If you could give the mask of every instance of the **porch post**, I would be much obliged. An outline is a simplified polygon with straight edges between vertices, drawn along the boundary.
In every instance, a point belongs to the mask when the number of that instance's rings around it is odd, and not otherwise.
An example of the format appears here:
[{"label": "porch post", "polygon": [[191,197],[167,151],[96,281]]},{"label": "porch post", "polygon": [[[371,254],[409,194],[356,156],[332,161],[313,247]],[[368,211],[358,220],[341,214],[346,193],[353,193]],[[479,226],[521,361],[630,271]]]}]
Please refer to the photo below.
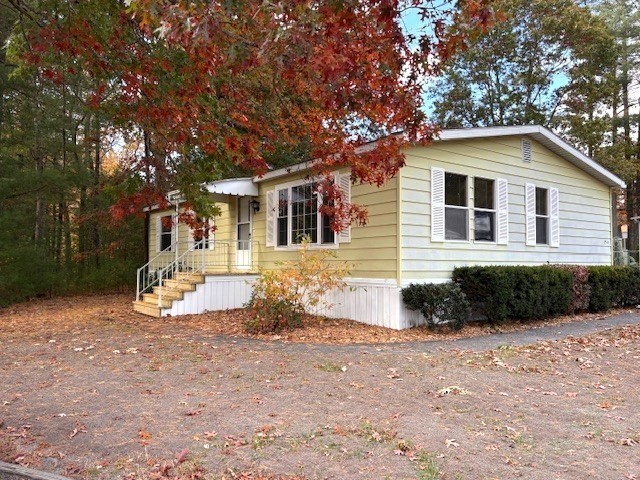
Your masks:
[{"label": "porch post", "polygon": [[175,259],[176,263],[178,259],[180,254],[179,251],[179,226],[178,222],[179,210],[179,202],[178,200],[175,204],[176,219],[175,226],[175,243],[176,241],[175,250]]}]

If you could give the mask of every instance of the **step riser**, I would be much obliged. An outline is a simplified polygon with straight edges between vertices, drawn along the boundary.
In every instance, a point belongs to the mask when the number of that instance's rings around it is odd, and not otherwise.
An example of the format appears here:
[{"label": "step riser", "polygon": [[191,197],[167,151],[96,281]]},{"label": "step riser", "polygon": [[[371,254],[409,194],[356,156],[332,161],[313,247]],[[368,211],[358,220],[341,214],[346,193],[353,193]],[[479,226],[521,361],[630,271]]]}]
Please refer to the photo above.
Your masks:
[{"label": "step riser", "polygon": [[[159,296],[156,294],[143,294],[143,300],[144,302],[152,304],[158,306]],[[170,308],[172,304],[172,299],[163,296],[162,299],[160,306],[164,308]]]},{"label": "step riser", "polygon": [[194,274],[178,272],[174,274],[174,279],[177,280],[185,281],[189,283],[203,283],[204,281],[204,275],[200,274]]},{"label": "step riser", "polygon": [[183,295],[184,296],[182,291],[178,291],[173,289],[165,288],[161,290],[159,287],[154,287],[153,292],[153,294],[158,295],[159,295],[162,290],[163,299],[164,298],[165,298],[173,300],[179,300],[183,299]]},{"label": "step riser", "polygon": [[151,305],[145,302],[133,302],[134,311],[145,315],[159,318],[161,315],[161,310],[156,306]]},{"label": "step riser", "polygon": [[191,283],[183,282],[175,280],[165,280],[165,286],[170,289],[184,291],[182,292],[189,291],[196,291],[196,285]]}]

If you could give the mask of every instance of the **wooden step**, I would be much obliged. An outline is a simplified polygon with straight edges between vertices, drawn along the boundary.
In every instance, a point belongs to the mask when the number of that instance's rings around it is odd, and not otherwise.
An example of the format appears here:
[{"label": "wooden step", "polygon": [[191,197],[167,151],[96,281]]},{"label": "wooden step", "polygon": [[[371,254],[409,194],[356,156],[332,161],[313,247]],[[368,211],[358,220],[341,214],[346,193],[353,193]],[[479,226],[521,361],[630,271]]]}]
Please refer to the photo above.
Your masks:
[{"label": "wooden step", "polygon": [[185,281],[192,283],[203,283],[205,278],[204,274],[199,273],[183,272],[176,272],[174,275],[174,279],[178,280]]},{"label": "wooden step", "polygon": [[172,290],[178,290],[183,292],[190,291],[196,291],[196,284],[184,281],[170,279],[164,281],[165,286]]},{"label": "wooden step", "polygon": [[161,310],[158,306],[147,302],[141,301],[134,301],[133,304],[134,311],[142,314],[154,317],[161,317]]},{"label": "wooden step", "polygon": [[[159,305],[159,295],[154,293],[144,293],[143,296],[143,301],[157,306]],[[163,295],[160,305],[164,308],[171,308],[173,301],[171,298],[168,298]]]},{"label": "wooden step", "polygon": [[[159,295],[161,291],[163,298],[167,298],[173,300],[179,300],[183,299],[184,294],[183,290],[171,288],[167,286],[161,287],[157,286],[153,288],[153,294]],[[186,285],[191,285],[190,283]]]}]

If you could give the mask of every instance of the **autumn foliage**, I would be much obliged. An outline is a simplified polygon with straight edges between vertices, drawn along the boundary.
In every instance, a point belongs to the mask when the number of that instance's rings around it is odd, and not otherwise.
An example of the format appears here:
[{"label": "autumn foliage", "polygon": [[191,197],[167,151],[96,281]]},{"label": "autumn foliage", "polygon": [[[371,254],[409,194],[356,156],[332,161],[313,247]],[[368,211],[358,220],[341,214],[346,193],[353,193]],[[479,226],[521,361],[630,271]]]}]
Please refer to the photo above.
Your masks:
[{"label": "autumn foliage", "polygon": [[253,287],[252,296],[248,305],[251,315],[245,326],[249,333],[270,333],[301,326],[303,314],[321,309],[329,309],[333,306],[327,301],[326,294],[332,291],[338,291],[347,288],[344,279],[349,273],[352,266],[347,262],[336,260],[336,251],[326,249],[311,249],[309,239],[304,239],[301,244],[296,261],[276,262],[276,269],[262,270]]},{"label": "autumn foliage", "polygon": [[[340,166],[351,166],[352,181],[379,185],[396,174],[404,161],[401,149],[406,142],[428,142],[434,133],[422,114],[424,79],[438,72],[441,62],[465,46],[466,38],[486,29],[494,19],[489,0],[466,0],[452,4],[428,1],[406,0],[261,2],[256,0],[215,1],[117,0],[89,0],[78,2],[43,2],[42,13],[50,15],[29,33],[32,46],[23,57],[51,81],[63,83],[66,77],[82,70],[93,78],[93,90],[86,103],[93,108],[103,110],[120,128],[145,132],[145,153],[130,160],[130,169],[142,173],[150,188],[131,197],[134,205],[153,203],[169,187],[181,189],[195,204],[203,183],[231,174],[264,175],[270,168],[310,160],[319,185],[330,200],[321,208],[334,217],[336,231],[351,221],[365,222],[366,214],[361,207],[347,204],[333,185],[329,173]],[[410,32],[402,27],[409,15],[414,28]],[[129,211],[121,205],[113,211],[120,215]]]}]

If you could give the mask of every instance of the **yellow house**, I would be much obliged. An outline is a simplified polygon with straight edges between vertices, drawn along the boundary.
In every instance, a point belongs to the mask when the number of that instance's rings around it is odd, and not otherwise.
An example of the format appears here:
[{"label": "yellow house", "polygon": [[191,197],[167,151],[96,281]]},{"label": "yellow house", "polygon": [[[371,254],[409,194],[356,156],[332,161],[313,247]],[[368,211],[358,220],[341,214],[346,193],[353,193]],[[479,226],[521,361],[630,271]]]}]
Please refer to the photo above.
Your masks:
[{"label": "yellow house", "polygon": [[328,301],[335,306],[322,314],[400,329],[420,323],[419,314],[403,308],[400,288],[414,282],[446,282],[455,267],[469,265],[521,265],[558,264],[608,265],[612,264],[613,189],[626,187],[623,181],[542,126],[525,126],[445,130],[430,147],[412,146],[406,150],[406,164],[395,178],[379,188],[369,185],[351,185],[348,169],[336,172],[337,183],[354,203],[368,207],[369,220],[365,227],[354,226],[336,235],[330,230],[328,220],[321,215],[306,164],[269,172],[261,178],[229,179],[208,185],[211,197],[222,213],[213,220],[216,232],[202,239],[185,225],[169,221],[181,207],[177,193],[172,210],[150,211],[149,263],[138,271],[138,295],[135,310],[155,316],[182,314],[241,307],[248,300],[257,268],[274,268],[276,260],[295,260],[301,233],[310,236],[315,248],[336,248],[337,258],[355,265],[347,282],[352,287],[342,292],[327,292]]}]

